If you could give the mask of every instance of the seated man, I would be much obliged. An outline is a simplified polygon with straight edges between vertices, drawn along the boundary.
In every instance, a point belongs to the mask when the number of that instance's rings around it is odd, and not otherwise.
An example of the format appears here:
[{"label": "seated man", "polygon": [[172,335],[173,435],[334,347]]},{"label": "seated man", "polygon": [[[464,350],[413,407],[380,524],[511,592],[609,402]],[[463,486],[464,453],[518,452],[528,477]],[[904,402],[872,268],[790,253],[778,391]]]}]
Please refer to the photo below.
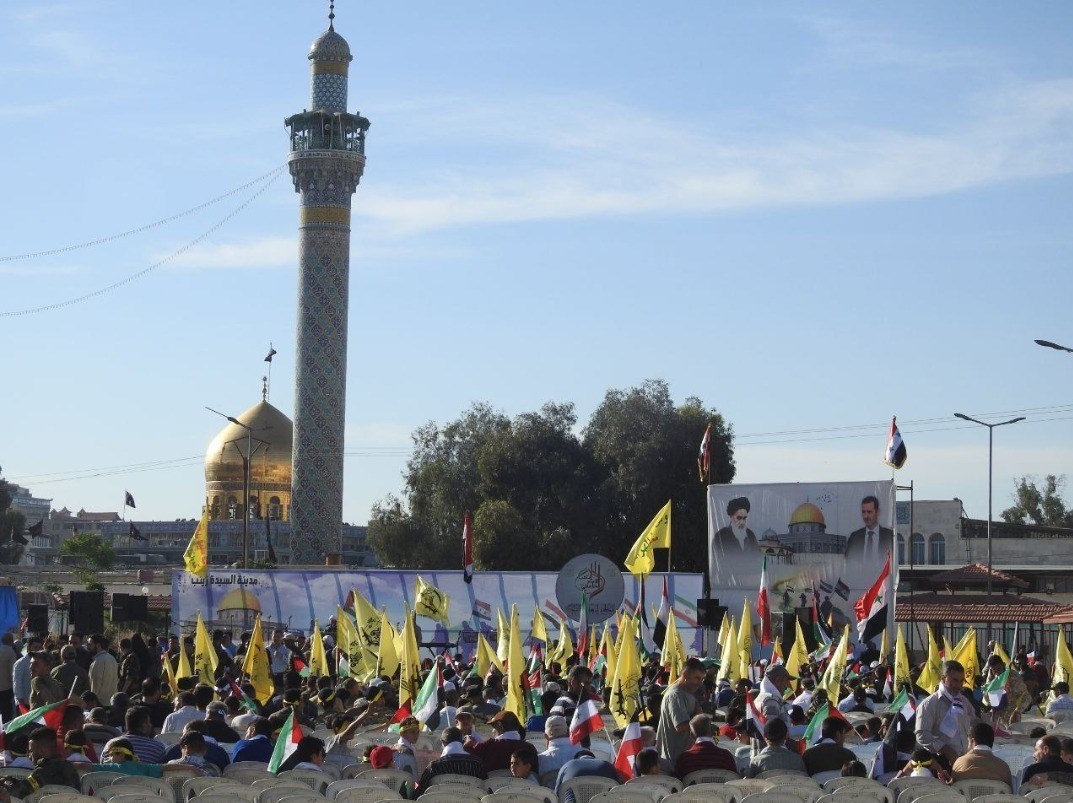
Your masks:
[{"label": "seated man", "polygon": [[951,772],[952,781],[979,779],[997,780],[1012,785],[1011,769],[1006,762],[992,753],[995,735],[993,727],[989,723],[978,722],[971,729],[969,739],[969,751],[954,762]]},{"label": "seated man", "polygon": [[735,757],[728,751],[717,746],[712,736],[713,727],[711,715],[699,714],[690,719],[689,726],[695,739],[694,744],[680,754],[675,765],[674,775],[681,779],[691,772],[708,769],[723,769],[737,772]]},{"label": "seated man", "polygon": [[1051,733],[1042,737],[1037,741],[1034,754],[1035,762],[1024,769],[1022,777],[1022,784],[1026,783],[1035,775],[1039,773],[1073,773],[1073,766],[1061,759],[1061,742],[1059,738]]},{"label": "seated man", "polygon": [[1053,694],[1053,698],[1048,704],[1046,710],[1046,716],[1051,717],[1054,713],[1061,712],[1073,712],[1073,697],[1070,696],[1068,683],[1064,682],[1059,682],[1054,684],[1052,690]]},{"label": "seated man", "polygon": [[245,738],[235,744],[231,758],[232,763],[242,761],[254,761],[267,763],[271,758],[274,748],[274,743],[271,738],[273,733],[272,725],[267,718],[259,717],[246,728]]},{"label": "seated man", "polygon": [[163,763],[165,750],[165,746],[153,738],[154,729],[151,720],[151,713],[149,708],[144,706],[135,706],[127,709],[125,716],[126,732],[121,736],[131,743],[135,753],[140,761],[151,763]]},{"label": "seated man", "polygon": [[661,775],[660,757],[658,751],[653,748],[645,748],[638,753],[634,761],[635,777]]},{"label": "seated man", "polygon": [[204,735],[196,731],[186,731],[178,742],[182,752],[182,757],[168,762],[169,765],[183,765],[192,766],[200,771],[204,776],[213,777],[219,777],[221,773],[220,769],[214,764],[206,760],[206,748],[207,744]]},{"label": "seated man", "polygon": [[552,715],[545,720],[544,731],[547,747],[543,752],[539,753],[539,761],[542,775],[552,772],[557,772],[563,765],[585,749],[580,745],[574,745],[569,738],[569,724],[564,717],[557,715]]},{"label": "seated man", "polygon": [[521,780],[525,780],[534,785],[539,785],[539,761],[535,747],[527,742],[520,742],[511,756],[510,765],[511,776]]},{"label": "seated man", "polygon": [[[197,732],[204,736],[206,743],[206,758],[222,771],[230,764],[230,757],[225,749],[220,746],[214,739],[206,733],[207,720],[195,720],[187,723],[182,733]],[[179,744],[174,744],[166,750],[164,756],[164,762],[169,762],[181,757],[182,753]]]},{"label": "seated man", "polygon": [[24,779],[3,779],[0,785],[0,802],[8,803],[11,797],[25,798],[47,784],[67,786],[77,791],[80,787],[80,778],[74,764],[67,762],[58,752],[57,735],[55,730],[42,727],[32,731],[29,740],[29,750],[34,762],[34,768],[30,775]]},{"label": "seated man", "polygon": [[850,727],[844,719],[832,716],[824,719],[821,725],[821,738],[819,742],[806,750],[803,755],[804,766],[809,775],[815,775],[824,772],[839,770],[848,762],[856,760],[856,755],[844,746],[846,730]]},{"label": "seated man", "polygon": [[757,777],[760,773],[770,770],[788,770],[806,773],[805,764],[800,755],[788,749],[785,745],[788,734],[788,727],[782,719],[774,718],[767,721],[764,727],[764,738],[766,746],[751,760],[748,773],[748,777]]},{"label": "seated man", "polygon": [[620,779],[616,768],[609,762],[595,758],[592,753],[585,751],[563,765],[557,776],[554,788],[556,795],[561,803],[575,803],[575,798],[572,790],[563,790],[562,788],[565,783],[573,778],[587,776],[596,776],[608,778],[618,783]]},{"label": "seated man", "polygon": [[427,790],[435,776],[443,774],[466,775],[484,780],[488,777],[483,763],[480,758],[467,752],[463,746],[463,738],[461,730],[457,727],[449,727],[444,729],[441,735],[442,750],[439,758],[430,761],[424,770],[416,786],[419,793]]}]

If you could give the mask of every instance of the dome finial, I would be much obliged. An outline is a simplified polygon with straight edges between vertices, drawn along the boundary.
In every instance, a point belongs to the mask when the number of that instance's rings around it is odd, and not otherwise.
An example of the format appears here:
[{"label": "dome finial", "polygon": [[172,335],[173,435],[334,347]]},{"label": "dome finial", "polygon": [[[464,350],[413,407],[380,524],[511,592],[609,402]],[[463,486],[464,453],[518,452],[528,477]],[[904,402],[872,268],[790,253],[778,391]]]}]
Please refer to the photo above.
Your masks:
[{"label": "dome finial", "polygon": [[334,11],[334,0],[329,0],[329,30],[334,30],[334,20],[335,16]]},{"label": "dome finial", "polygon": [[262,380],[262,400],[267,402],[268,396],[268,377],[263,375]]}]

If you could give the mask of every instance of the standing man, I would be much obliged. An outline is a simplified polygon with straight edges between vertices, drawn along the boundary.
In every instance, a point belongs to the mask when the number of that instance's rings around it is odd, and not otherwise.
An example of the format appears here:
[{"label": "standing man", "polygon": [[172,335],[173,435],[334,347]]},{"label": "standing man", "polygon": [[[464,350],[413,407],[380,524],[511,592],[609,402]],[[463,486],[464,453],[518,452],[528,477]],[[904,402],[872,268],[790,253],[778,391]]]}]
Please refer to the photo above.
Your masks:
[{"label": "standing man", "polygon": [[289,670],[290,660],[290,650],[283,641],[284,631],[277,627],[272,633],[270,641],[266,648],[270,663],[270,670],[277,690],[282,690],[285,673]]},{"label": "standing man", "polygon": [[951,660],[945,662],[938,690],[921,701],[916,714],[916,736],[918,744],[938,756],[939,763],[948,771],[959,757],[968,752],[970,730],[974,722],[973,707],[962,694],[964,683],[964,668],[959,662]]},{"label": "standing man", "polygon": [[682,753],[692,745],[694,739],[690,727],[690,720],[702,711],[696,695],[702,684],[706,673],[703,663],[697,657],[690,657],[685,661],[678,680],[669,686],[662,698],[657,733],[657,746],[661,757],[673,765]]},{"label": "standing man", "polygon": [[61,684],[50,675],[52,668],[49,653],[42,651],[31,653],[30,669],[32,678],[31,683],[30,705],[31,709],[61,701],[68,697],[68,689],[62,688]]},{"label": "standing man", "polygon": [[77,662],[77,649],[69,644],[63,647],[60,654],[61,664],[52,670],[52,677],[59,682],[67,695],[72,696],[79,696],[84,692],[89,690],[89,679],[88,674]]},{"label": "standing man", "polygon": [[42,641],[40,637],[30,636],[25,645],[25,652],[13,665],[12,672],[13,690],[16,704],[30,710],[31,681],[32,677],[30,665],[32,655],[42,649]]},{"label": "standing man", "polygon": [[877,497],[870,495],[861,500],[861,515],[863,527],[852,532],[847,540],[845,553],[847,561],[859,561],[864,560],[870,563],[882,564],[887,554],[892,553],[894,536],[893,531],[889,528],[880,526],[879,521],[880,506]]},{"label": "standing man", "polygon": [[94,655],[89,672],[91,690],[103,704],[111,701],[113,695],[118,692],[119,677],[117,660],[108,651],[110,640],[102,634],[95,634],[90,637],[90,645]]},{"label": "standing man", "polygon": [[13,719],[14,702],[13,679],[13,669],[18,657],[13,648],[14,639],[12,633],[4,633],[0,638],[0,715],[6,723]]}]

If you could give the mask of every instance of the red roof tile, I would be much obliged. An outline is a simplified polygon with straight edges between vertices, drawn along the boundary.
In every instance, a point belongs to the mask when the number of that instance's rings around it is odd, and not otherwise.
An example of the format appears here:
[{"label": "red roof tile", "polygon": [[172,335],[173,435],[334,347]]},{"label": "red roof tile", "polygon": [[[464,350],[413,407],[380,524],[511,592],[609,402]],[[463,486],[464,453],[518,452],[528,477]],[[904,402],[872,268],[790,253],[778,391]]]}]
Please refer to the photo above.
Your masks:
[{"label": "red roof tile", "polygon": [[[988,577],[988,570],[985,565],[978,563],[973,563],[962,567],[943,572],[936,573],[929,578],[930,582],[943,585],[986,585]],[[1027,589],[1030,585],[1024,580],[993,568],[991,569],[992,584],[1004,585]]]},{"label": "red roof tile", "polygon": [[903,592],[897,599],[896,618],[899,622],[915,620],[920,621],[965,622],[1041,622],[1046,618],[1073,608],[1064,604],[1024,597],[993,595],[990,599],[983,594],[954,595],[926,593],[909,595]]}]

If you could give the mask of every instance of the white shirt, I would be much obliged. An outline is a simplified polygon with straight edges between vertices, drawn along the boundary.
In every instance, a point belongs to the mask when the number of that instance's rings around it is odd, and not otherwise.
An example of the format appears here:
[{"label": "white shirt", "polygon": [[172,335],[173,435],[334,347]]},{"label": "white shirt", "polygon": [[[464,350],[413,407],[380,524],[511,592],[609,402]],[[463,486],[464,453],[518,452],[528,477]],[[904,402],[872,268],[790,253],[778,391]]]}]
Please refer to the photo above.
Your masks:
[{"label": "white shirt", "polygon": [[1048,703],[1046,711],[1048,715],[1056,711],[1066,711],[1073,710],[1073,698],[1068,694],[1064,694],[1058,696]]},{"label": "white shirt", "polygon": [[204,713],[195,706],[185,706],[166,716],[161,732],[168,733],[180,733],[184,730],[186,723],[200,719],[204,719]]}]

